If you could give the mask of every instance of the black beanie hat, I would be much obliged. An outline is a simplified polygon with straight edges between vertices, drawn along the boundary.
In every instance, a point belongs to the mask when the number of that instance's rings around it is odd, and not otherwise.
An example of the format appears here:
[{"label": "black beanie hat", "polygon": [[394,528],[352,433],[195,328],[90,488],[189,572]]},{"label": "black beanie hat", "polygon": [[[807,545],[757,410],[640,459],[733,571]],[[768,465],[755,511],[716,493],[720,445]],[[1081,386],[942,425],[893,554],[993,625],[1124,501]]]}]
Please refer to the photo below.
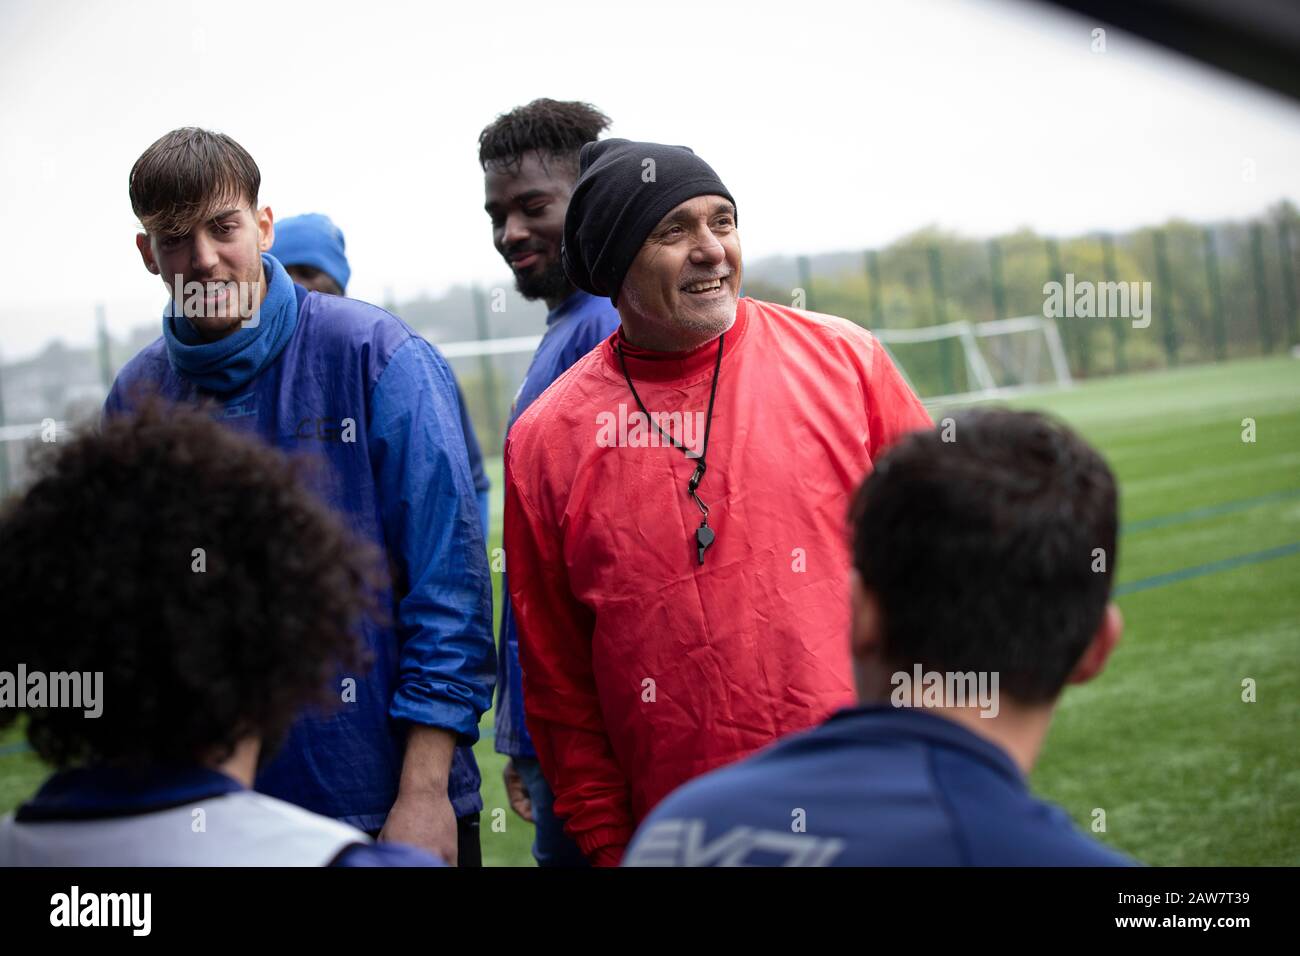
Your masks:
[{"label": "black beanie hat", "polygon": [[688,148],[614,138],[586,143],[580,151],[579,177],[572,192],[565,219],[561,259],[569,279],[579,288],[615,302],[626,274],[648,235],[664,216],[681,203],[699,196],[722,195],[735,206],[735,201],[712,168]]}]

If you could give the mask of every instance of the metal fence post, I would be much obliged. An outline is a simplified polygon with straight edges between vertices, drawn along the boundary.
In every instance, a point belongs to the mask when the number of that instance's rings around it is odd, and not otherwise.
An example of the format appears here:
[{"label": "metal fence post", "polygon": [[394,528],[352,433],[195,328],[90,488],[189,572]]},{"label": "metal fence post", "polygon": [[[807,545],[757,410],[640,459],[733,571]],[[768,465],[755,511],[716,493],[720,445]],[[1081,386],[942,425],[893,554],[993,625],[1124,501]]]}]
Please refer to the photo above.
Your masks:
[{"label": "metal fence post", "polygon": [[[1067,353],[1081,375],[1085,377],[1090,373],[1090,355],[1085,344],[1086,336],[1082,338],[1077,318],[1068,320],[1064,337]],[[1053,238],[1048,237],[1043,240],[1048,262],[1049,279],[1058,283],[1064,288],[1065,280],[1058,242]],[[1072,314],[1072,303],[1065,303],[1067,314]]]},{"label": "metal fence post", "polygon": [[1272,352],[1274,347],[1274,336],[1270,318],[1263,250],[1262,226],[1258,223],[1254,223],[1250,226],[1253,270],[1256,289],[1256,301],[1262,348],[1265,354]]},{"label": "metal fence post", "polygon": [[113,377],[110,350],[110,343],[106,323],[106,312],[104,304],[97,304],[96,309],[96,317],[98,333],[98,346],[100,365],[101,381],[106,393],[111,389]]},{"label": "metal fence post", "polygon": [[869,287],[868,292],[870,305],[872,328],[883,328],[884,320],[881,281],[878,254],[875,250],[868,250],[865,256]]},{"label": "metal fence post", "polygon": [[1290,346],[1300,345],[1300,331],[1297,327],[1298,320],[1296,292],[1293,271],[1293,257],[1288,219],[1283,216],[1279,218],[1277,229],[1278,238],[1280,270],[1282,281],[1282,288],[1286,311],[1285,318],[1288,341]]},{"label": "metal fence post", "polygon": [[[928,252],[932,297],[933,322],[936,326],[946,324],[946,309],[942,277],[942,269],[941,252],[936,242],[929,246]],[[955,393],[954,373],[951,352],[952,339],[944,338],[941,347],[941,372],[946,394]]]},{"label": "metal fence post", "polygon": [[1000,245],[995,237],[987,241],[990,268],[991,284],[991,291],[994,314],[994,319],[1008,318],[1005,303],[1005,290],[1002,267],[1002,259]]},{"label": "metal fence post", "polygon": [[[497,393],[494,369],[491,356],[485,354],[480,356],[480,364],[483,380],[483,389],[486,402],[486,411],[492,434],[492,443],[483,447],[497,448],[502,446],[504,441],[497,405]],[[486,299],[481,289],[476,285],[471,287],[474,306],[475,320],[479,341],[486,341],[490,338]]]},{"label": "metal fence post", "polygon": [[[1128,317],[1111,317],[1111,325],[1114,342],[1116,365],[1116,371],[1121,373],[1127,370],[1126,350],[1125,352]],[[1106,283],[1118,282],[1113,237],[1110,233],[1102,233],[1100,238],[1103,257],[1103,266]]]},{"label": "metal fence post", "polygon": [[1162,230],[1156,230],[1153,234],[1153,242],[1160,293],[1159,297],[1161,304],[1161,320],[1163,327],[1163,343],[1168,362],[1171,366],[1178,364],[1178,344],[1177,331],[1174,327],[1171,300],[1172,286],[1167,255],[1166,238]]},{"label": "metal fence post", "polygon": [[797,263],[800,284],[805,294],[805,308],[809,311],[816,312],[810,263],[808,256],[798,256]]},{"label": "metal fence post", "polygon": [[1215,353],[1217,361],[1224,361],[1227,356],[1227,345],[1226,328],[1222,304],[1216,245],[1212,228],[1206,227],[1203,232],[1207,284],[1209,291]]}]

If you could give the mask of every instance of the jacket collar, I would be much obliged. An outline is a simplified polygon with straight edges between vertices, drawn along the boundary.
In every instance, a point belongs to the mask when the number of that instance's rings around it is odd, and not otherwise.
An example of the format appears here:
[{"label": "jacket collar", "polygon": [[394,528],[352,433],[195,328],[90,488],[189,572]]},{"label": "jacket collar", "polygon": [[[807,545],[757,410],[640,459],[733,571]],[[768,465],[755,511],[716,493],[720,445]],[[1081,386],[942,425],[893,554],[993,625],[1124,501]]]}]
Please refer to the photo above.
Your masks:
[{"label": "jacket collar", "polygon": [[262,259],[266,293],[254,316],[224,338],[214,342],[204,341],[183,313],[177,315],[178,303],[170,300],[163,312],[163,333],[169,361],[175,371],[201,388],[219,394],[227,394],[245,386],[276,359],[292,337],[296,328],[301,303],[294,284],[281,264],[273,257],[264,253]]},{"label": "jacket collar", "polygon": [[57,772],[45,782],[35,796],[16,811],[15,820],[20,823],[83,820],[128,816],[153,812],[245,790],[242,784],[221,772],[200,766],[154,767],[135,769],[95,766]]},{"label": "jacket collar", "polygon": [[597,298],[581,289],[574,291],[552,310],[548,312],[546,322],[549,326],[580,311],[591,300]]},{"label": "jacket collar", "polygon": [[824,723],[823,727],[847,734],[858,740],[880,740],[896,742],[905,739],[918,740],[963,751],[987,764],[1004,776],[1024,787],[1025,778],[1018,766],[1006,751],[999,746],[950,719],[918,708],[896,707],[886,704],[868,704],[839,710]]},{"label": "jacket collar", "polygon": [[[711,380],[716,363],[719,344],[717,338],[692,350],[665,352],[645,349],[627,342],[621,327],[599,346],[609,371],[620,384],[624,381],[621,362],[615,349],[616,345],[623,350],[630,376],[635,381],[648,380],[686,386],[705,380]],[[730,367],[743,339],[750,321],[751,300],[741,297],[737,302],[735,321],[723,336],[723,364]]]}]

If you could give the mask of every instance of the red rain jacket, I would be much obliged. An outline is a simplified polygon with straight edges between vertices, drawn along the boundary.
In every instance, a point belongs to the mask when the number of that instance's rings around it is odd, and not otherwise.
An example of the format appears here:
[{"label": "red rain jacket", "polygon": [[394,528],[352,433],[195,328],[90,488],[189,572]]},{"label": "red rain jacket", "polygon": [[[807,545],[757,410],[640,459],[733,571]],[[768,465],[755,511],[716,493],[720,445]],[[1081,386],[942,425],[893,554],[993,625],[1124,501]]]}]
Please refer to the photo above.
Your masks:
[{"label": "red rain jacket", "polygon": [[718,348],[717,341],[685,353],[652,352],[631,346],[617,332],[558,378],[512,427],[506,446],[505,546],[511,597],[519,626],[526,722],[555,795],[554,810],[584,853],[596,864],[617,864],[636,825],[668,792],[697,775],[742,758],[783,736],[812,727],[854,699],[848,647],[848,510],[852,494],[884,447],[905,431],[931,426],[930,417],[872,334],[843,319],[741,298],[733,328],[726,333],[701,496],[716,539],[699,565],[694,541],[701,514],[685,489],[696,464],[644,425],[612,346],[621,341],[636,391],[651,414],[699,412],[659,422],[677,440],[699,448]]}]

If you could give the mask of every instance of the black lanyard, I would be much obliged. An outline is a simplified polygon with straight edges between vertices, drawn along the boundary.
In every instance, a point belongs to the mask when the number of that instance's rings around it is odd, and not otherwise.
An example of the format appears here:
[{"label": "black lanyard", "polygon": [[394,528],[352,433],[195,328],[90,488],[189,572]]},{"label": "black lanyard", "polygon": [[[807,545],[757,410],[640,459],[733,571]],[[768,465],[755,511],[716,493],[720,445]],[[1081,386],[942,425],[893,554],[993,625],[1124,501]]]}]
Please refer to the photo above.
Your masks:
[{"label": "black lanyard", "polygon": [[720,335],[709,401],[703,444],[698,456],[665,432],[657,420],[652,417],[641,400],[629,375],[621,344],[616,344],[615,349],[618,354],[623,373],[639,409],[655,427],[666,441],[683,452],[687,458],[697,460],[696,468],[688,482],[688,493],[702,514],[702,521],[695,534],[699,564],[703,565],[705,550],[715,541],[715,535],[707,522],[710,507],[698,497],[697,490],[706,470],[706,457],[722,356],[724,334]]}]

